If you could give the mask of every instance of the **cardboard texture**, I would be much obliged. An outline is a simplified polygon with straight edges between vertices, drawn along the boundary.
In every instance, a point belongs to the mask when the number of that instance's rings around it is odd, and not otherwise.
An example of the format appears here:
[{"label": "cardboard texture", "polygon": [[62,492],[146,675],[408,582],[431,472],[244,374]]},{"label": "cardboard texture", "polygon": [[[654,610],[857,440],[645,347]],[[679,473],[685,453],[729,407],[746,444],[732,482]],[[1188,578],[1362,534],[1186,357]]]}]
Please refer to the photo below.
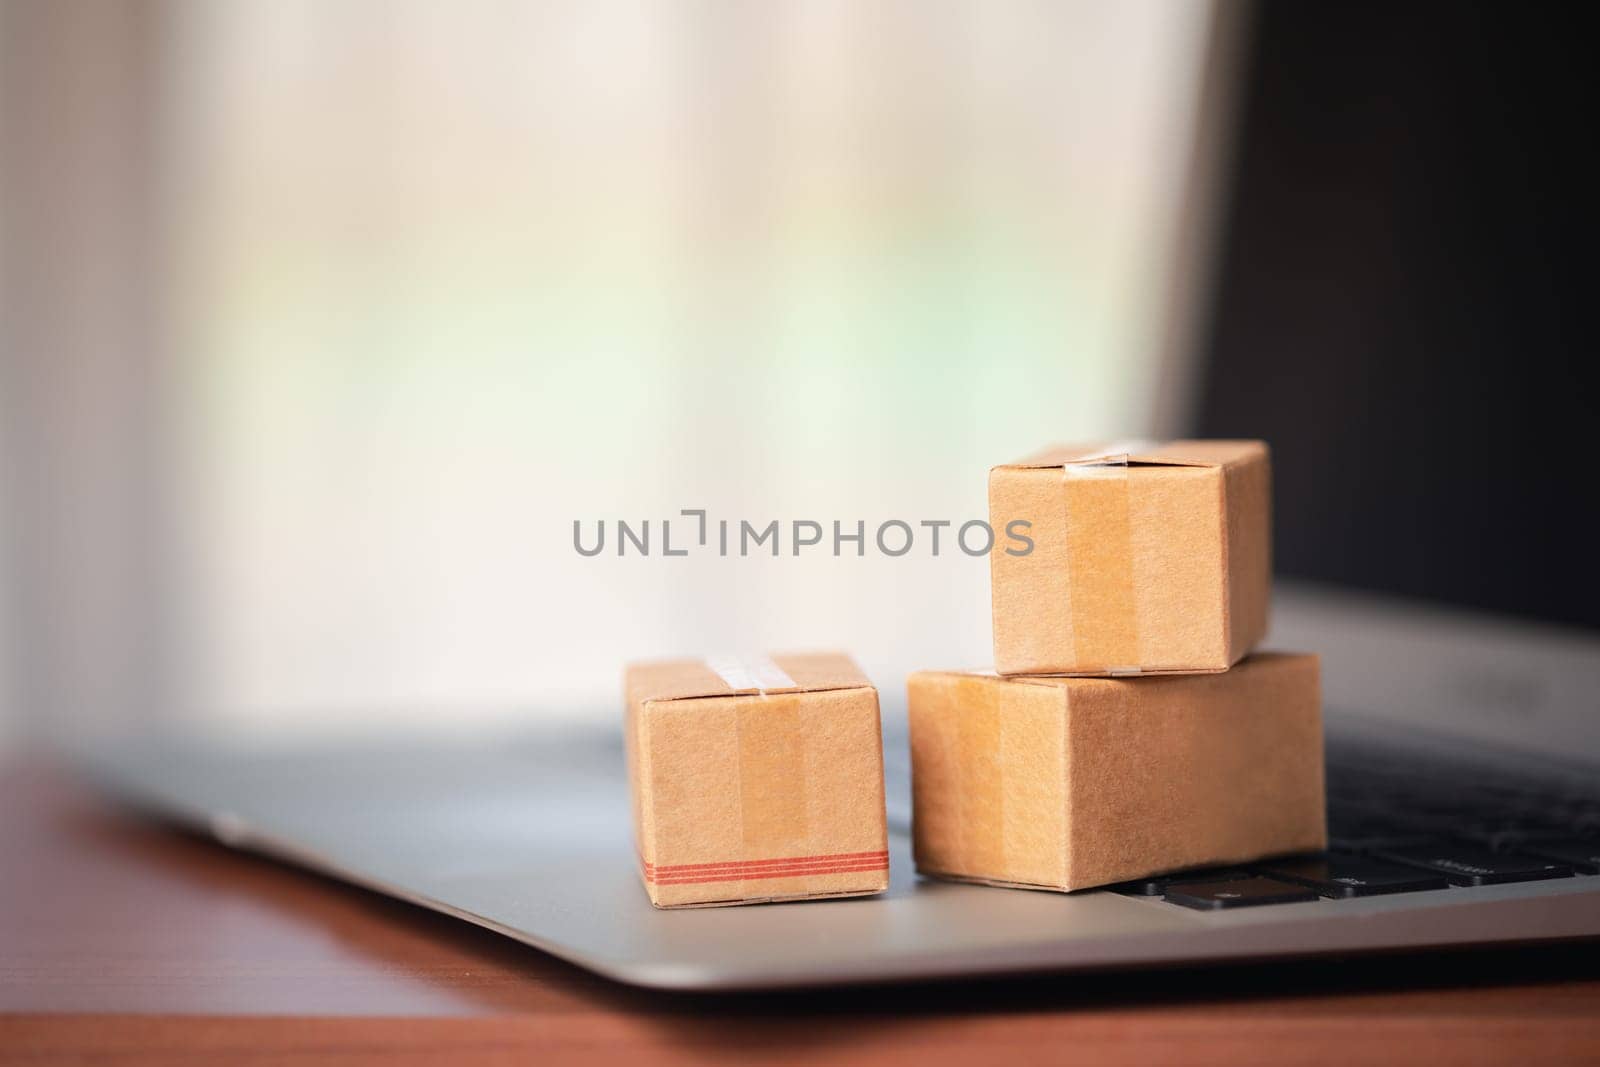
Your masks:
[{"label": "cardboard texture", "polygon": [[[1267,446],[1260,441],[1178,441],[1157,445],[1053,447],[1020,462],[992,468],[989,480],[990,521],[1002,543],[1010,522],[1030,521],[1034,548],[1028,555],[1012,555],[999,545],[990,553],[996,671],[1002,674],[1114,674],[1224,671],[1266,636],[1271,573],[1270,464]],[[1113,448],[1115,459],[1084,462]]]},{"label": "cardboard texture", "polygon": [[881,738],[877,692],[848,657],[840,654],[782,655],[755,662],[680,660],[629,665],[626,674],[626,740],[640,870],[651,902],[661,908],[722,905],[875,894],[888,888],[888,859]]},{"label": "cardboard texture", "polygon": [[965,881],[1064,891],[1099,886],[1189,867],[1249,861],[1275,855],[1326,848],[1319,663],[1313,654],[1256,654],[1225,673],[1133,679],[1001,676],[977,672],[918,672],[909,679],[915,858],[920,872]]}]

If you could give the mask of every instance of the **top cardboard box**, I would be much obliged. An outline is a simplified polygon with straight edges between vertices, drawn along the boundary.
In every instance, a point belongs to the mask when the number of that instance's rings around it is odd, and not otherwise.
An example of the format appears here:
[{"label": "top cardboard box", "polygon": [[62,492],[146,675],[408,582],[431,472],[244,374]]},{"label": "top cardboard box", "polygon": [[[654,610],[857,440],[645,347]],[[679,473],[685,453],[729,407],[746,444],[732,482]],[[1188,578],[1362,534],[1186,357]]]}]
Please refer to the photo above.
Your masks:
[{"label": "top cardboard box", "polygon": [[[990,557],[996,670],[1003,674],[1076,674],[1189,673],[1225,671],[1266,635],[1271,571],[1270,466],[1268,447],[1261,441],[1193,441],[1052,447],[1019,462],[992,468],[989,481],[990,520],[999,540]],[[1033,550],[1022,556],[1002,547],[1013,522],[1033,540]]]}]

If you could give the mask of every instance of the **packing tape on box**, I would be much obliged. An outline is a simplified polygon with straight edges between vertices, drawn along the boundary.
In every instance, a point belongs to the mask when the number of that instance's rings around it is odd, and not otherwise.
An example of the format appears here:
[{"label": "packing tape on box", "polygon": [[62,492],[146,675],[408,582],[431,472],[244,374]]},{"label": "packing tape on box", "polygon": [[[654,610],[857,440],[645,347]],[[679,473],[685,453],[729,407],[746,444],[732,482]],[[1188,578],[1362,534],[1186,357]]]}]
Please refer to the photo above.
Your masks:
[{"label": "packing tape on box", "polygon": [[802,851],[811,834],[805,770],[805,738],[796,681],[769,657],[707,657],[706,664],[735,693],[759,696],[759,701],[736,709],[739,763],[739,799],[744,861],[763,860]]},{"label": "packing tape on box", "polygon": [[1063,463],[1063,497],[1066,515],[1068,574],[1067,608],[1076,662],[1113,675],[1141,674],[1140,635],[1133,571],[1129,473],[1129,453],[1141,450],[1123,443],[1099,453],[1075,457]]},{"label": "packing tape on box", "polygon": [[1001,688],[977,677],[957,679],[957,702],[962,712],[955,720],[953,750],[946,757],[962,767],[984,767],[988,771],[963,778],[953,813],[961,851],[975,869],[997,871],[1011,870],[1013,838],[1005,809],[1006,750],[1000,704]]},{"label": "packing tape on box", "polygon": [[794,690],[798,687],[792,677],[768,657],[745,658],[733,656],[712,656],[705,660],[708,668],[718,675],[727,686],[736,693],[753,691],[764,696],[770,691]]}]

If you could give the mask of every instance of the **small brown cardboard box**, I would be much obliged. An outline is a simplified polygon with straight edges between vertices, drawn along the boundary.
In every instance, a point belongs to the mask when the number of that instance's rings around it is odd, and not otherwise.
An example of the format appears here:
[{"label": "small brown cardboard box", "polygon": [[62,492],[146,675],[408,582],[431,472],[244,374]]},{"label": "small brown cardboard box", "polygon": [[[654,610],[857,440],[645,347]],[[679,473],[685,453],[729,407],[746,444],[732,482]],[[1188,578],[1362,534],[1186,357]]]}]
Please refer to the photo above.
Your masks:
[{"label": "small brown cardboard box", "polygon": [[1322,735],[1318,659],[1313,655],[1262,653],[1225,673],[1147,678],[1004,677],[976,672],[918,672],[908,680],[917,869],[928,874],[997,885],[1072,891],[1189,867],[1237,862],[1325,848]]},{"label": "small brown cardboard box", "polygon": [[[991,469],[988,506],[997,541],[991,554],[995,670],[1003,674],[1115,674],[1220,671],[1241,659],[1266,633],[1270,590],[1271,554],[1269,455],[1263,442],[1214,440],[1084,447],[1054,447],[1019,462]],[[1029,552],[1012,536],[1014,523],[1030,523],[1014,529],[1034,542]]]},{"label": "small brown cardboard box", "polygon": [[626,740],[640,868],[651,902],[658,907],[707,906],[874,894],[888,888],[888,862],[881,733],[877,692],[847,655],[810,653],[753,660],[682,660],[632,664],[626,671]]}]

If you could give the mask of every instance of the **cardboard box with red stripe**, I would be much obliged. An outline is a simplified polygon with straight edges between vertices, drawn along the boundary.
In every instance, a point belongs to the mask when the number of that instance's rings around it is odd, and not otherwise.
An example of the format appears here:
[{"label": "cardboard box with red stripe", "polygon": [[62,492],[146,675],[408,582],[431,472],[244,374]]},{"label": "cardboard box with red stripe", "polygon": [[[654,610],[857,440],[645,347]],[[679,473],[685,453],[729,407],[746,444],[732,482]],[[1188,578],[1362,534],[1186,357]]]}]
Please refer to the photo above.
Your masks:
[{"label": "cardboard box with red stripe", "polygon": [[625,731],[641,874],[651,902],[658,907],[709,906],[873,894],[888,888],[888,861],[881,738],[877,691],[846,655],[828,653],[743,660],[680,660],[633,664],[626,671],[627,721]]}]

